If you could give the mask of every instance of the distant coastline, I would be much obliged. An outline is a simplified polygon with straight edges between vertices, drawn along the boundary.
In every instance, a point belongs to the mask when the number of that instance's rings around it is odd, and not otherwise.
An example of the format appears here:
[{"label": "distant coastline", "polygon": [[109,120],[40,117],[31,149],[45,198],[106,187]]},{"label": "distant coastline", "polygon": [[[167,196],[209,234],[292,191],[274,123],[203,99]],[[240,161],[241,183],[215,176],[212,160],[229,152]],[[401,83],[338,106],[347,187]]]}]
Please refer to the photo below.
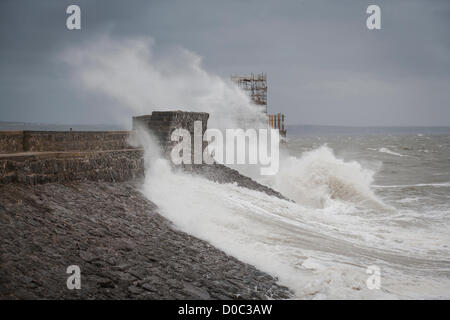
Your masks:
[{"label": "distant coastline", "polygon": [[450,126],[437,126],[435,127],[419,126],[369,126],[365,127],[351,126],[316,125],[286,125],[290,136],[313,135],[381,135],[385,134],[402,135],[418,134],[431,135],[450,134]]}]

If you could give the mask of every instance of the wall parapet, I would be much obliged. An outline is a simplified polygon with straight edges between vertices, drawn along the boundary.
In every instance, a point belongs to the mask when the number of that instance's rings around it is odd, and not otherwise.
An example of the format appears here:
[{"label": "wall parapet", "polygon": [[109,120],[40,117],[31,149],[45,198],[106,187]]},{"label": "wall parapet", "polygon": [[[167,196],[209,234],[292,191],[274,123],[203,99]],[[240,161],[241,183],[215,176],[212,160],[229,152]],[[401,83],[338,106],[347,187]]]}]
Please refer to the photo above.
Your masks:
[{"label": "wall parapet", "polygon": [[31,152],[64,151],[84,151],[117,150],[131,148],[128,143],[128,138],[134,132],[126,131],[0,131],[0,154],[8,153]]}]

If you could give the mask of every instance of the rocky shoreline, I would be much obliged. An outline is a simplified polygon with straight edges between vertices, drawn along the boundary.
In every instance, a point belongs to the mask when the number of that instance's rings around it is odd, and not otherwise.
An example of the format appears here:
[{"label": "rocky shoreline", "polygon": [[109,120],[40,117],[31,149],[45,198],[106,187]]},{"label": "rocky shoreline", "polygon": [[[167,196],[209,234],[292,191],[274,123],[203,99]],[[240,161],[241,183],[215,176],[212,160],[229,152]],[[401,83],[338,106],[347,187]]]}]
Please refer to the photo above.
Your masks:
[{"label": "rocky shoreline", "polygon": [[[0,299],[287,299],[292,295],[288,288],[278,285],[276,279],[250,265],[241,262],[205,242],[173,228],[170,222],[158,214],[158,208],[141,194],[137,182],[75,181],[32,185],[12,183],[0,185],[0,232],[2,240],[0,247]],[[78,265],[81,270],[81,290],[69,290],[66,286],[67,277],[66,268],[70,265]],[[248,186],[258,183],[251,180],[240,180]],[[210,169],[203,169],[207,173]]]}]

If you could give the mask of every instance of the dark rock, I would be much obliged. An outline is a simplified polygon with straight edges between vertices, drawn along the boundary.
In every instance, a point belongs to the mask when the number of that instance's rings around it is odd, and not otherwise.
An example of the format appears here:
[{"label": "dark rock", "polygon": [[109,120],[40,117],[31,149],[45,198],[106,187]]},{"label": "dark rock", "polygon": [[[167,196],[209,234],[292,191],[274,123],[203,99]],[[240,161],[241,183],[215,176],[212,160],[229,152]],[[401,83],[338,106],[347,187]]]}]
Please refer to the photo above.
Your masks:
[{"label": "dark rock", "polygon": [[[21,184],[0,184],[0,234],[2,238],[0,245],[0,298],[9,299],[192,299],[287,298],[291,295],[288,289],[277,285],[274,278],[229,256],[205,242],[182,232],[173,229],[168,221],[157,213],[157,208],[140,193],[133,183],[83,182],[38,184],[34,186]],[[81,270],[81,290],[67,290],[66,285],[68,275],[64,272],[71,265],[78,265]]]}]

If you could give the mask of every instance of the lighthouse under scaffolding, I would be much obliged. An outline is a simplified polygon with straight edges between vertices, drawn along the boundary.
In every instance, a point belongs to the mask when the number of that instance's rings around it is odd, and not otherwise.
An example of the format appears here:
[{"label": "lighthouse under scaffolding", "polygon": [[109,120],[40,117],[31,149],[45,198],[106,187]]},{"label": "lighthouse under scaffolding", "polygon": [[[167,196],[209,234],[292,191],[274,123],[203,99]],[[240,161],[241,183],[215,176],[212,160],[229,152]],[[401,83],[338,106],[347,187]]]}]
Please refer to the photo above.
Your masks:
[{"label": "lighthouse under scaffolding", "polygon": [[266,115],[268,125],[273,128],[279,130],[281,136],[284,138],[286,137],[286,132],[284,120],[285,120],[285,115],[280,113],[274,114],[268,114],[267,96],[267,77],[265,73],[256,74],[252,74],[248,75],[231,75],[231,80],[236,83],[238,87],[247,93],[252,101],[256,106],[260,107],[262,112]]}]

